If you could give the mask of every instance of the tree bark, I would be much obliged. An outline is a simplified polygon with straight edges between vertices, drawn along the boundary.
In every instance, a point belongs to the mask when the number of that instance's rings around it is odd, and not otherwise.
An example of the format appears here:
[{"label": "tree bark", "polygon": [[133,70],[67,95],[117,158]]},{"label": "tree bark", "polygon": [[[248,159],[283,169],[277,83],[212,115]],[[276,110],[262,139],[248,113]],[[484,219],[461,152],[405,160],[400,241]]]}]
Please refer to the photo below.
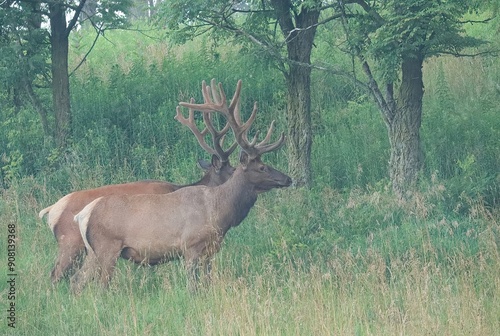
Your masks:
[{"label": "tree bark", "polygon": [[312,184],[311,161],[312,131],[311,122],[310,76],[310,68],[305,68],[301,66],[291,65],[287,80],[287,131],[288,135],[287,144],[287,152],[289,168],[289,172],[296,186],[303,186],[308,187]]},{"label": "tree bark", "polygon": [[403,59],[402,66],[402,78],[395,110],[393,116],[388,125],[388,130],[391,150],[389,168],[390,177],[392,184],[393,190],[399,198],[405,198],[413,190],[418,179],[418,175],[422,167],[423,161],[423,156],[420,141],[420,131],[422,112],[423,86],[422,73],[423,57],[408,57]]},{"label": "tree bark", "polygon": [[[22,51],[19,55],[20,63],[22,70],[22,74],[20,80],[20,86],[27,95],[34,109],[39,113],[43,130],[45,135],[48,136],[52,135],[51,132],[48,120],[48,112],[46,108],[39,97],[33,89],[33,76],[30,72],[29,58],[33,56],[31,53],[33,49],[29,47],[28,51]],[[40,8],[42,3],[34,2],[29,4],[31,8],[28,15],[28,29],[34,32],[42,28],[42,14]]]},{"label": "tree bark", "polygon": [[68,56],[69,34],[66,20],[65,7],[60,3],[55,2],[49,6],[51,34],[50,38],[51,46],[51,61],[53,105],[55,116],[55,136],[56,144],[60,147],[65,147],[69,138],[71,123],[70,95],[69,86],[68,61]]},{"label": "tree bark", "polygon": [[312,137],[311,116],[311,96],[310,89],[311,74],[310,59],[320,11],[316,9],[303,7],[299,14],[293,13],[291,1],[272,1],[278,17],[278,21],[286,42],[289,65],[288,71],[285,75],[287,86],[287,148],[289,164],[289,172],[296,186],[310,187],[312,183],[311,154]]},{"label": "tree bark", "polygon": [[34,92],[32,84],[30,80],[27,76],[27,74],[23,74],[22,82],[24,89],[28,96],[32,105],[39,114],[41,119],[42,127],[45,135],[51,135],[50,129],[47,117],[48,114],[46,109],[35,92]]}]

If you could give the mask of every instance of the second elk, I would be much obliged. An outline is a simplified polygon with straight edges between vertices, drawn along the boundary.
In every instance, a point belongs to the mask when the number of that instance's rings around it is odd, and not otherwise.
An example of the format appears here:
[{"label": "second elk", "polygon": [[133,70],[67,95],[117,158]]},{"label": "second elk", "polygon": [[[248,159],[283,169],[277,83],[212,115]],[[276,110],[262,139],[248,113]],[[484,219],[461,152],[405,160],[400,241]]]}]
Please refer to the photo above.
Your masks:
[{"label": "second elk", "polygon": [[266,164],[261,161],[261,155],[280,148],[285,140],[283,133],[275,143],[269,143],[273,128],[273,121],[263,141],[257,143],[256,136],[250,141],[248,137],[248,131],[254,120],[257,112],[256,103],[251,115],[244,124],[241,120],[239,110],[239,101],[241,89],[240,80],[229,106],[221,85],[212,80],[211,86],[201,84],[205,104],[180,103],[181,106],[207,113],[216,112],[224,115],[233,131],[237,142],[241,148],[240,161],[232,176],[226,183],[215,187],[197,186],[187,187],[166,195],[117,195],[96,199],[74,217],[79,223],[82,236],[88,251],[88,255],[83,266],[71,279],[72,292],[79,293],[91,277],[97,276],[103,285],[108,286],[118,256],[139,263],[154,264],[171,260],[183,256],[188,272],[190,289],[196,289],[200,268],[209,273],[211,257],[219,250],[224,237],[228,230],[242,222],[256,201],[258,194],[272,189],[290,186],[292,182],[290,177]]}]

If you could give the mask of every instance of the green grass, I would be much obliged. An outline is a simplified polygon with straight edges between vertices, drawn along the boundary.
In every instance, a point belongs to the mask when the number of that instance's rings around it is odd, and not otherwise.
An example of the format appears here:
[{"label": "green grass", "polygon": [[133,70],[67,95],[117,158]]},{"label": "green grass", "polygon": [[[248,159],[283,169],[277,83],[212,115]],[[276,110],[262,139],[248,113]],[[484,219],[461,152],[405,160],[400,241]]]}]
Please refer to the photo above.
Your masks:
[{"label": "green grass", "polygon": [[[293,190],[272,191],[262,196],[246,220],[227,234],[223,248],[214,261],[213,283],[194,294],[188,291],[182,262],[174,262],[154,267],[139,267],[123,260],[118,263],[116,274],[108,291],[92,282],[79,297],[70,293],[67,278],[54,287],[50,284],[49,273],[56,254],[55,240],[46,224],[38,219],[37,212],[57,198],[44,184],[31,178],[25,178],[3,192],[0,208],[0,222],[15,223],[17,230],[17,327],[14,333],[7,328],[4,318],[1,327],[8,335],[252,335],[422,335],[493,335],[500,330],[500,258],[499,254],[500,230],[498,216],[483,208],[464,217],[443,218],[443,212],[429,209],[433,193],[427,192],[412,204],[398,205],[392,202],[390,196],[382,192],[360,190],[345,194],[326,189],[309,191]],[[6,273],[2,272],[0,279],[3,303],[5,299]],[[4,257],[6,232],[4,228],[0,235]],[[372,225],[372,230],[359,230],[364,225]],[[297,205],[309,198],[304,206]]]}]

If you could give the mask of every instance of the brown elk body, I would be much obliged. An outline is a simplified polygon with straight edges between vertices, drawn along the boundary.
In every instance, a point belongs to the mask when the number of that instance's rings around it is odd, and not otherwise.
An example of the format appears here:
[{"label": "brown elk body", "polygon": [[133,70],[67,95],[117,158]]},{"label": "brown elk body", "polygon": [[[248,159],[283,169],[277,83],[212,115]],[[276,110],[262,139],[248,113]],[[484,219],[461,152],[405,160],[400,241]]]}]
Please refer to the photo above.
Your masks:
[{"label": "brown elk body", "polygon": [[107,285],[119,256],[140,263],[154,264],[180,257],[184,258],[190,274],[190,285],[195,285],[200,265],[210,269],[210,259],[219,249],[225,235],[230,228],[239,225],[244,219],[256,201],[258,194],[274,188],[288,187],[292,182],[289,176],[263,163],[260,158],[261,154],[280,148],[285,139],[283,133],[278,141],[272,144],[268,144],[272,129],[272,125],[265,139],[261,143],[249,142],[245,133],[255,117],[256,107],[248,121],[242,126],[237,107],[241,84],[240,80],[230,108],[225,104],[225,96],[220,85],[220,97],[217,97],[214,84],[212,84],[212,95],[218,104],[213,104],[204,83],[203,89],[206,105],[180,104],[203,112],[218,111],[225,115],[235,134],[236,141],[242,148],[240,162],[232,176],[227,182],[217,187],[195,186],[184,188],[166,195],[118,195],[100,198],[87,205],[75,218],[78,223],[88,251],[88,255],[83,266],[71,279],[73,292],[79,292],[90,278],[97,275],[103,285]]},{"label": "brown elk body", "polygon": [[[41,219],[48,213],[48,223],[57,241],[58,247],[58,255],[54,266],[51,272],[51,279],[53,283],[58,282],[66,272],[76,267],[82,255],[85,251],[85,245],[78,226],[73,217],[82,210],[87,204],[100,197],[112,195],[135,194],[166,194],[188,186],[197,185],[217,186],[227,181],[234,171],[229,162],[229,157],[236,147],[236,142],[227,151],[222,148],[223,137],[229,128],[229,125],[219,133],[214,129],[209,118],[205,118],[206,128],[200,132],[194,124],[193,113],[191,109],[189,119],[178,114],[175,119],[190,128],[197,138],[201,146],[208,152],[212,154],[212,159],[211,163],[201,160],[199,162],[200,167],[205,170],[204,176],[197,182],[187,185],[180,185],[167,182],[150,180],[103,186],[98,188],[73,192],[63,197],[54,204],[40,211],[39,215]],[[214,149],[207,145],[203,138],[208,130],[212,134]]]}]

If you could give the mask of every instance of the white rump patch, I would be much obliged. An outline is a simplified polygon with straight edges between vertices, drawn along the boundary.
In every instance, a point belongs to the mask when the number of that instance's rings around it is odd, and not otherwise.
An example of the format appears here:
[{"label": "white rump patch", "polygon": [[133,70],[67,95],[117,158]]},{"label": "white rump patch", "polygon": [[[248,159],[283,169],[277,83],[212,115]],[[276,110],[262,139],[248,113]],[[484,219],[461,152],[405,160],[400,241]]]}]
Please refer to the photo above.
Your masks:
[{"label": "white rump patch", "polygon": [[[68,194],[62,198],[53,205],[50,208],[48,214],[48,224],[52,232],[54,233],[54,229],[56,225],[59,221],[70,200],[72,194]],[[41,215],[42,213],[45,209],[40,212]]]},{"label": "white rump patch", "polygon": [[81,235],[85,245],[87,249],[88,252],[93,251],[87,239],[86,233],[88,228],[89,221],[92,211],[95,206],[103,197],[99,197],[84,207],[78,214],[74,216],[74,221],[78,224]]}]

